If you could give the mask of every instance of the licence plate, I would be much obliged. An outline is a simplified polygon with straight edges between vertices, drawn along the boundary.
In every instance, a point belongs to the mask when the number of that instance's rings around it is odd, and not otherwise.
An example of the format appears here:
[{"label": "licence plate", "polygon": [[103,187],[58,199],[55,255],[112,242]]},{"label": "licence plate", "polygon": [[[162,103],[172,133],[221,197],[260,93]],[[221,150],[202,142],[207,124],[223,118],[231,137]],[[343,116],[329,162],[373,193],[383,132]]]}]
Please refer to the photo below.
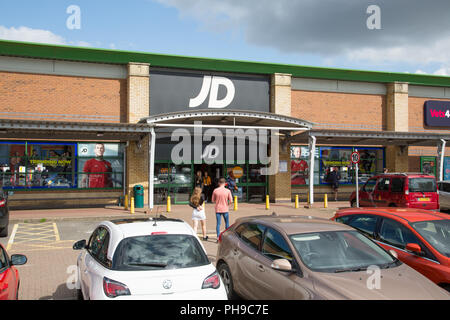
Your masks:
[{"label": "licence plate", "polygon": [[429,201],[430,201],[430,198],[418,198],[418,201],[422,202]]}]

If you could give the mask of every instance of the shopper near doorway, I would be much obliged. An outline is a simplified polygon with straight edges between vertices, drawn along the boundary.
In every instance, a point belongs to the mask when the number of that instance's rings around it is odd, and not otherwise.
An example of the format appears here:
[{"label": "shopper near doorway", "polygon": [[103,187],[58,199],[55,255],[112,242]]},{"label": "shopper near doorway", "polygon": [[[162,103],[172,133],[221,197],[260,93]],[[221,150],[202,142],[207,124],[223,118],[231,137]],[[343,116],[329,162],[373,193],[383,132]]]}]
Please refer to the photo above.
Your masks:
[{"label": "shopper near doorway", "polygon": [[205,171],[203,175],[203,188],[206,201],[209,202],[211,201],[211,197],[212,189],[211,191],[212,184],[210,176],[209,176],[207,171]]},{"label": "shopper near doorway", "polygon": [[230,190],[226,186],[226,180],[223,178],[219,178],[219,186],[213,192],[212,196],[212,200],[215,204],[216,221],[216,225],[217,243],[220,233],[220,228],[222,217],[224,218],[225,222],[225,229],[229,228],[229,206],[233,201],[232,195]]},{"label": "shopper near doorway", "polygon": [[330,184],[333,190],[334,194],[334,200],[337,201],[337,197],[339,186],[339,181],[341,178],[341,176],[339,172],[337,167],[333,167],[331,172],[329,173],[328,177],[328,181]]},{"label": "shopper near doorway", "polygon": [[198,187],[202,189],[203,192],[203,184],[202,173],[199,169],[196,173],[195,179],[194,182],[194,187],[196,188]]},{"label": "shopper near doorway", "polygon": [[206,218],[204,205],[205,199],[202,193],[202,189],[198,187],[195,187],[189,203],[189,204],[193,209],[192,217],[193,223],[193,227],[195,234],[197,234],[198,224],[199,220],[201,223],[203,239],[205,241],[209,240],[206,232]]}]

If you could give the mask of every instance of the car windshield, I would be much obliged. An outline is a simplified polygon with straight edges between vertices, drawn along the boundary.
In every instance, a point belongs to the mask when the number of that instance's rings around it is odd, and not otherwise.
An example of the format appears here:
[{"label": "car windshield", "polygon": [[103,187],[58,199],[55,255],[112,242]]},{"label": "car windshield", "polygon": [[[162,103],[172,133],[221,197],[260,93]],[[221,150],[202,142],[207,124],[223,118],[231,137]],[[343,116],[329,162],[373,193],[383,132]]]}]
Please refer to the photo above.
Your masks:
[{"label": "car windshield", "polygon": [[290,238],[295,248],[304,264],[313,271],[324,272],[346,272],[366,270],[369,266],[377,266],[381,268],[396,267],[400,262],[375,243],[363,235],[356,231],[335,231],[333,232],[322,232],[291,235]]},{"label": "car windshield", "polygon": [[113,262],[113,269],[123,271],[153,270],[176,269],[194,267],[205,265],[210,263],[206,254],[195,237],[188,235],[155,235],[131,237],[123,239],[118,246],[114,255]]},{"label": "car windshield", "polygon": [[431,178],[410,178],[409,181],[409,191],[412,192],[436,192],[436,183],[435,179]]},{"label": "car windshield", "polygon": [[426,221],[416,222],[411,224],[414,229],[423,237],[424,237],[429,244],[434,247],[437,251],[446,256],[450,258],[450,219],[448,220],[444,220]]}]

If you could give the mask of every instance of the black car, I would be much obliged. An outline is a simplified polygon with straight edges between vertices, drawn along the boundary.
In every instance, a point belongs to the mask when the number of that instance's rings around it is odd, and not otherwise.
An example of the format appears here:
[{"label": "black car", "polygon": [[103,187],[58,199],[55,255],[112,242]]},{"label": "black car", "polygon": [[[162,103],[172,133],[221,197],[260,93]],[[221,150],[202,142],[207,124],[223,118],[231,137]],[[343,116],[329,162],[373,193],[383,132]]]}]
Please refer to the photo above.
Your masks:
[{"label": "black car", "polygon": [[8,194],[4,190],[0,188],[0,237],[7,237],[8,235],[9,216],[8,201]]}]

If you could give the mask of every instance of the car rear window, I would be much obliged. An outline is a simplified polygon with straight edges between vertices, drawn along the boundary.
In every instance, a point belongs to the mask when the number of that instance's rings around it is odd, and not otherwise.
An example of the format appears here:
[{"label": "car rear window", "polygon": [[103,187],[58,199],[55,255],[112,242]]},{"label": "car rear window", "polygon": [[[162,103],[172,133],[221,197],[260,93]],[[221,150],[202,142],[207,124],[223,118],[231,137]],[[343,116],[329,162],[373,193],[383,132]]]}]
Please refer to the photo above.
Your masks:
[{"label": "car rear window", "polygon": [[409,181],[409,191],[412,192],[436,192],[436,180],[432,178],[410,178]]},{"label": "car rear window", "polygon": [[128,271],[151,270],[176,269],[195,267],[206,265],[210,263],[206,254],[195,237],[188,235],[151,235],[147,236],[142,236],[126,238],[121,241],[116,250],[113,260],[113,270]]},{"label": "car rear window", "polygon": [[7,267],[7,261],[4,253],[2,248],[0,246],[0,270],[1,270]]}]

